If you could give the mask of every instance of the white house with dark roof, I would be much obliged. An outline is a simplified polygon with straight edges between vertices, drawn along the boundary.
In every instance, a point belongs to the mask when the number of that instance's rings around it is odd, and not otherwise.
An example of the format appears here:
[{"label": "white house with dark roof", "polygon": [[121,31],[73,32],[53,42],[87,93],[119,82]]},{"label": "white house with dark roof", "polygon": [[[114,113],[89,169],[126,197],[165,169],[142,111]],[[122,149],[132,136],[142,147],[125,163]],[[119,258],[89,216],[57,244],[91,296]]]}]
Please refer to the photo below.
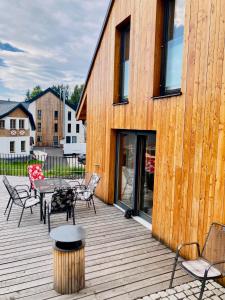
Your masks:
[{"label": "white house with dark roof", "polygon": [[31,150],[32,142],[32,134],[35,130],[35,124],[34,119],[32,115],[22,103],[0,100],[0,154],[16,154],[29,155]]}]

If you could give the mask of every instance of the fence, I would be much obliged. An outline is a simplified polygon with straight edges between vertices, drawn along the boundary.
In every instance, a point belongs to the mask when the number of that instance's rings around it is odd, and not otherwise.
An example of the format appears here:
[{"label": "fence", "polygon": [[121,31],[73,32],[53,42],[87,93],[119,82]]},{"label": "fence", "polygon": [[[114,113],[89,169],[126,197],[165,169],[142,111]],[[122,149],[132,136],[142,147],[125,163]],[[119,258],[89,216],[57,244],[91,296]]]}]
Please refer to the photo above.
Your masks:
[{"label": "fence", "polygon": [[85,165],[79,162],[77,157],[75,156],[57,157],[59,156],[31,155],[27,156],[23,155],[19,155],[11,154],[7,155],[3,154],[0,154],[0,175],[24,176],[28,176],[27,169],[28,165],[35,164],[41,164],[45,177],[52,178],[83,178],[85,175]]}]

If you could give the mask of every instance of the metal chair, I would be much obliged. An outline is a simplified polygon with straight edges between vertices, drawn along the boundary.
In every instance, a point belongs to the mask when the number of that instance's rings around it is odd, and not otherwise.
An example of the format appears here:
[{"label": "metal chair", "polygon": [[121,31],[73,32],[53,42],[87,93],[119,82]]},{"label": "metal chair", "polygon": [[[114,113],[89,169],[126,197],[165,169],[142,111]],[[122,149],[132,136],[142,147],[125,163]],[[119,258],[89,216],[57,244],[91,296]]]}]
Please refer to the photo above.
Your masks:
[{"label": "metal chair", "polygon": [[[41,180],[45,179],[45,175],[44,177],[42,170],[42,165],[40,164],[32,164],[34,165],[30,165],[27,167],[29,180],[30,180],[30,193],[31,191],[31,190],[35,190],[34,181],[37,180]],[[36,191],[35,194],[36,196]]]},{"label": "metal chair", "polygon": [[[24,193],[27,192],[27,196],[25,197],[26,196],[21,197],[21,193],[17,191],[16,187],[12,187],[11,185],[8,186],[8,190],[11,200],[11,202],[7,218],[7,222],[9,219],[13,204],[22,207],[22,210],[18,224],[18,228],[19,227],[21,222],[24,210],[28,208],[31,210],[31,214],[32,212],[32,207],[40,203],[40,199],[39,196],[36,196],[36,198],[32,196],[25,190],[23,190]],[[22,191],[21,189],[20,191]]]},{"label": "metal chair", "polygon": [[215,279],[222,278],[225,274],[225,225],[217,223],[212,223],[209,231],[204,245],[202,251],[200,251],[200,247],[198,243],[194,242],[182,244],[177,248],[174,265],[170,282],[170,287],[171,289],[175,273],[176,268],[180,254],[181,249],[187,246],[196,245],[198,253],[198,258],[194,260],[184,261],[181,262],[181,267],[196,279],[201,280],[202,284],[199,297],[198,299],[201,300],[204,292],[206,281],[211,279]]},{"label": "metal chair", "polygon": [[66,212],[67,216],[67,222],[72,212],[73,221],[73,225],[75,225],[75,215],[74,206],[75,198],[75,194],[74,189],[70,188],[68,189],[59,189],[54,192],[50,201],[45,201],[44,210],[44,217],[46,221],[46,211],[47,209],[48,221],[48,229],[49,233],[51,231],[50,216],[53,214],[63,213]]},{"label": "metal chair", "polygon": [[[15,187],[19,195],[20,193],[20,198],[23,199],[28,198],[26,197],[30,196],[30,189],[28,185],[26,184],[20,185],[22,184],[18,185],[14,186]],[[4,185],[5,185],[6,189],[10,195],[10,188],[12,187],[9,182],[7,177],[4,175],[2,180]],[[5,209],[4,214],[5,215],[7,211],[12,200],[11,196],[10,196],[8,201]],[[31,211],[32,213],[32,208]]]},{"label": "metal chair", "polygon": [[100,180],[100,177],[95,173],[93,173],[87,185],[80,185],[77,187],[75,187],[76,196],[75,199],[75,205],[77,200],[85,201],[87,204],[89,208],[91,204],[92,206],[93,204],[94,211],[96,215],[96,210],[94,202],[94,194],[97,186]]}]

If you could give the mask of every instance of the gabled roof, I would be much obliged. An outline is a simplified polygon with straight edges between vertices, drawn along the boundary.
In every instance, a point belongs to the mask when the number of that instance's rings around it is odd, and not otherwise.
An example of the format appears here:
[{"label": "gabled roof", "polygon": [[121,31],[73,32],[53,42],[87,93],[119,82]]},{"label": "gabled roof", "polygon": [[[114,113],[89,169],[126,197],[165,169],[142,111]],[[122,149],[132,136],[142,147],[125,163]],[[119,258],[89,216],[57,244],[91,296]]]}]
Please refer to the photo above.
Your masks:
[{"label": "gabled roof", "polygon": [[[59,99],[62,101],[63,101],[60,97],[60,96],[57,91],[56,91],[53,89],[49,87],[50,88],[48,88],[40,93],[24,103],[26,104],[24,105],[28,105],[35,101],[49,92],[53,94]],[[77,105],[74,105],[70,103],[70,102],[66,100],[66,105],[67,105],[72,109],[75,111],[76,111]]]},{"label": "gabled roof", "polygon": [[23,104],[22,102],[18,102],[10,101],[0,100],[0,119],[4,118],[5,117],[15,110],[17,109],[21,109],[28,117],[31,125],[32,130],[34,130],[36,129],[34,120],[32,115]]},{"label": "gabled roof", "polygon": [[115,1],[116,0],[110,0],[110,2],[107,11],[106,16],[104,20],[103,24],[97,44],[91,62],[86,78],[82,94],[81,95],[79,102],[77,106],[76,115],[80,107],[88,82],[89,79],[95,62],[95,60],[97,56],[98,51],[100,47],[103,37],[108,21],[113,5]]}]

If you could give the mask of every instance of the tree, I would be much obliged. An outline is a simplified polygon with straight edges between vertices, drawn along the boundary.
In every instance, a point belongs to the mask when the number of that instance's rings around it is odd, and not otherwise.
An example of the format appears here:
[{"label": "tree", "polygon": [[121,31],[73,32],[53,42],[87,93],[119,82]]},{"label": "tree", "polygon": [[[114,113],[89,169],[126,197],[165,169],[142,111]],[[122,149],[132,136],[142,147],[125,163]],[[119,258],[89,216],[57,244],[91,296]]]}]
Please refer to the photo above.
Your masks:
[{"label": "tree", "polygon": [[65,85],[65,87],[62,83],[61,85],[53,85],[51,88],[54,90],[60,95],[60,89],[61,91],[64,90],[66,91],[66,100],[69,100],[69,85]]},{"label": "tree", "polygon": [[42,92],[42,90],[40,86],[38,84],[37,87],[36,85],[30,93],[30,90],[29,89],[27,90],[26,95],[25,101],[28,101]]},{"label": "tree", "polygon": [[74,90],[69,101],[70,101],[71,104],[76,105],[77,105],[81,96],[84,86],[84,84],[80,84],[82,85],[75,85]]}]

